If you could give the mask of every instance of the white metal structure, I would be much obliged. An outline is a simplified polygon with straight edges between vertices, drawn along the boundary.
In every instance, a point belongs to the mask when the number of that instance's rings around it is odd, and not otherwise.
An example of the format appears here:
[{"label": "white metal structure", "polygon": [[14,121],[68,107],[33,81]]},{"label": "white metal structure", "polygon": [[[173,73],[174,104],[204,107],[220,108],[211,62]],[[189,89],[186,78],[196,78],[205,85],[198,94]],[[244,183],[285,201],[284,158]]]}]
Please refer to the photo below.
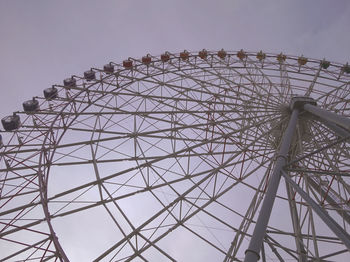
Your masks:
[{"label": "white metal structure", "polygon": [[[147,55],[141,59],[130,58],[121,64],[110,63],[101,69],[93,68],[81,76],[75,76],[47,90],[44,97],[35,97],[32,102],[28,101],[24,110],[7,119],[7,131],[1,131],[0,145],[0,261],[244,261],[247,252],[246,261],[258,260],[265,261],[345,261],[350,255],[347,243],[350,219],[350,185],[349,126],[345,125],[350,112],[350,66],[301,57],[240,51],[234,52],[202,50],[198,53],[183,52],[179,54],[164,53],[159,57]],[[276,172],[276,191],[269,203],[273,212],[265,216],[267,228],[257,226],[262,205],[277,165],[282,169]],[[336,113],[339,118],[334,123],[332,113],[324,120],[322,112],[317,116],[313,109]],[[261,231],[261,242],[251,241],[256,229]],[[289,139],[283,156],[282,136]],[[291,135],[285,135],[288,124]]]}]

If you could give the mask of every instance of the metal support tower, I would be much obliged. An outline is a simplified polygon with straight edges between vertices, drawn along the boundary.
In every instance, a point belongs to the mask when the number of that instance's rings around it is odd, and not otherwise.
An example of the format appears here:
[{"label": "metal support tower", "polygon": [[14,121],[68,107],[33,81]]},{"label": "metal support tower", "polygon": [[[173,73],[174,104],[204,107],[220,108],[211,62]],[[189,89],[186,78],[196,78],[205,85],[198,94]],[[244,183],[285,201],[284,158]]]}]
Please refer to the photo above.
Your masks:
[{"label": "metal support tower", "polygon": [[278,154],[276,158],[276,163],[268,187],[254,230],[248,249],[246,251],[245,262],[249,262],[258,261],[260,257],[259,253],[265,236],[267,226],[270,216],[278,188],[281,176],[281,172],[283,167],[286,163],[287,156],[296,126],[299,112],[299,108],[295,107],[292,112],[290,120],[282,138],[280,149]]},{"label": "metal support tower", "polygon": [[349,136],[350,132],[350,120],[345,117],[336,114],[319,108],[314,100],[308,97],[293,97],[290,105],[292,112],[287,128],[284,133],[281,141],[281,145],[276,159],[276,163],[274,169],[255,227],[247,250],[246,251],[245,262],[254,262],[260,259],[260,252],[266,232],[267,225],[269,220],[282,173],[285,178],[286,182],[290,184],[305,199],[321,218],[340,239],[347,247],[350,251],[350,236],[332,219],[310,198],[305,197],[302,190],[296,187],[295,183],[290,179],[283,169],[287,159],[288,153],[296,126],[298,115],[300,111],[305,111],[318,118],[321,122],[335,131],[341,137]]}]

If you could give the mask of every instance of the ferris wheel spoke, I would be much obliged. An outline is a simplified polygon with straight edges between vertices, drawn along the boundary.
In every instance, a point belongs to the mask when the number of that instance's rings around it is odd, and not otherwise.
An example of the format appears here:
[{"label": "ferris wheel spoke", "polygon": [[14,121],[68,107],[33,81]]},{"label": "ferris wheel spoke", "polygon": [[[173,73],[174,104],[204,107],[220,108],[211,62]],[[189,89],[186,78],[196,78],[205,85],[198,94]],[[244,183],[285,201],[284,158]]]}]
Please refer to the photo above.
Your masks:
[{"label": "ferris wheel spoke", "polygon": [[[157,136],[153,136],[151,135],[156,133],[155,132],[159,133],[163,133],[169,131],[178,131],[182,129],[185,130],[189,128],[197,128],[206,124],[196,124],[192,126],[183,126],[161,130],[150,131],[143,133],[138,133],[137,136],[143,138],[152,137],[157,138]],[[57,160],[52,162],[52,165],[59,165],[78,164],[85,163],[87,164],[91,162],[89,161],[80,161],[74,162],[70,161],[66,163],[59,163]],[[107,141],[106,140],[99,138],[100,139],[96,139],[89,141],[94,143],[95,143],[103,141]],[[78,148],[73,150],[65,154],[70,154],[78,150],[84,146],[82,146]],[[223,121],[218,121],[218,124],[227,122],[230,120],[221,120]],[[81,142],[80,144],[84,145],[90,143],[88,142]],[[104,162],[108,162],[108,160],[99,160],[97,161]],[[173,137],[169,137],[166,139],[174,139]],[[182,140],[185,138],[180,138],[177,140]],[[90,132],[94,132],[93,128]],[[130,157],[130,161],[134,158]],[[222,135],[222,132],[218,134]],[[129,134],[128,137],[132,137]],[[108,142],[111,139],[107,139]],[[64,155],[61,157],[62,159],[65,155]],[[123,158],[119,161],[124,160]],[[78,144],[80,143],[76,143],[74,144]],[[114,139],[116,139],[115,136]],[[56,153],[59,154],[59,153],[60,152]],[[114,160],[117,161],[119,160]]]},{"label": "ferris wheel spoke", "polygon": [[[253,93],[251,88],[250,87],[253,82],[254,84],[254,88],[259,88],[259,92],[257,96],[262,97],[261,91],[265,92],[274,98],[275,99],[273,99],[269,101],[271,103],[265,103],[264,106],[270,108],[272,104],[273,106],[277,105],[276,101],[278,97],[274,96],[272,92],[267,92],[267,91],[263,86],[263,85],[256,81],[252,81],[252,74],[251,74],[249,69],[245,67],[245,69],[248,74],[248,75],[244,74],[244,73],[237,70],[238,69],[232,68],[232,72],[236,74],[240,77],[240,82],[238,83],[231,81],[224,76],[221,78],[225,81],[229,81],[230,86],[231,85],[237,85],[238,87],[237,95],[241,96],[246,97],[246,100],[240,98],[240,102],[243,103],[247,100],[253,100],[256,98],[256,94]],[[266,75],[262,75],[264,79],[266,79],[269,83],[269,88],[271,88],[271,81],[269,81],[269,79]],[[258,102],[259,104],[259,100],[254,100]],[[244,88],[241,91],[240,88]],[[216,71],[219,75],[220,73]],[[246,81],[248,82],[243,82]]]},{"label": "ferris wheel spoke", "polygon": [[[159,188],[168,186],[169,184],[173,184],[189,179],[186,177],[182,177],[177,179],[176,179],[160,184],[155,184],[148,187],[142,188],[136,191],[131,192],[123,195],[107,199],[107,200],[96,202],[93,203],[84,207],[73,209],[70,211],[64,213],[56,214],[52,217],[52,218],[60,216],[65,216],[73,213],[91,208],[93,208],[108,202],[115,201],[137,194],[143,193],[152,190],[160,189]],[[68,195],[74,192],[82,189],[88,186],[93,187],[95,183],[89,183],[88,185],[84,185],[77,188],[71,189],[64,192],[62,192],[48,199],[51,202],[57,202],[57,200],[54,200],[63,196]],[[204,171],[196,174],[191,174],[191,177],[201,176],[205,175],[208,171]],[[67,202],[70,203],[72,202]]]},{"label": "ferris wheel spoke", "polygon": [[[151,217],[141,225],[133,232],[128,235],[127,238],[133,237],[136,233],[134,232],[137,232],[141,230],[147,225],[154,220],[163,213],[168,211],[168,209],[174,207],[172,206],[176,205],[179,200],[187,194],[191,192],[191,189],[193,189],[196,185],[187,190],[170,203],[164,207],[154,215]],[[97,261],[103,258],[110,253],[122,243],[127,239],[125,238],[124,238],[100,255],[95,261]],[[154,240],[153,243],[157,242],[158,240],[168,234],[168,233],[173,230],[168,230],[156,239],[157,241]],[[197,185],[203,182],[208,179],[211,175],[212,174],[208,174],[197,183]],[[142,252],[146,247],[143,247],[143,248],[138,251]],[[135,254],[129,258],[129,260],[135,257]],[[151,247],[149,246],[151,245],[147,245],[147,248]],[[176,227],[178,226],[177,224]]]},{"label": "ferris wheel spoke", "polygon": [[[18,241],[11,241],[22,246],[27,246],[22,249],[6,257],[1,258],[3,262],[4,261],[5,261],[13,258],[30,250],[30,249],[34,249],[39,250],[37,249],[44,251],[43,255],[40,257],[43,261],[47,261],[45,260],[48,259],[52,258],[56,256],[54,253],[56,252],[54,249],[50,250],[49,248],[52,242],[49,237],[48,238],[41,240],[31,245],[30,245],[23,243],[18,243]],[[49,242],[46,249],[41,247],[47,243],[48,242]],[[51,253],[53,255],[45,254],[47,253]]]},{"label": "ferris wheel spoke", "polygon": [[[105,209],[114,222],[115,224],[125,237],[126,234],[120,225],[119,224],[117,220],[104,202],[103,191],[107,193],[108,197],[110,198],[112,197],[110,193],[106,187],[101,183],[97,183],[100,199],[100,201],[104,204],[102,204]],[[91,152],[94,169],[97,181],[98,180],[102,179],[101,178],[98,166],[96,162],[96,152],[98,148],[97,145],[95,149],[91,144],[90,149],[91,147]],[[123,216],[131,227],[134,228],[134,227],[131,223],[126,217],[119,206],[115,201],[112,201],[115,206],[116,206],[118,210]],[[128,239],[128,243],[134,251],[136,250],[133,244]],[[98,120],[99,119],[96,119],[95,126],[96,127]]]},{"label": "ferris wheel spoke", "polygon": [[[225,250],[222,249],[222,247],[217,247],[219,246],[215,245],[204,237],[200,235],[200,234],[193,230],[189,227],[185,225],[182,225],[182,226],[196,236],[200,239],[205,242],[209,245],[213,247],[215,249],[219,251],[220,253],[225,254],[226,254]],[[218,242],[220,241],[216,238],[216,239]]]},{"label": "ferris wheel spoke", "polygon": [[281,255],[276,248],[277,247],[281,249],[288,254],[294,259],[298,259],[297,254],[296,255],[292,254],[297,252],[280,244],[270,236],[267,233],[266,236],[264,239],[264,240],[268,245],[272,251],[280,261],[284,261]]},{"label": "ferris wheel spoke", "polygon": [[[186,92],[192,91],[196,93],[200,93],[205,91],[202,91],[197,89],[193,89],[179,85],[169,83],[165,83],[165,85],[170,88],[166,90],[171,90],[175,93],[171,95],[170,93],[168,97],[163,95],[162,96],[158,95],[143,94],[133,90],[129,90],[129,94],[122,91],[116,92],[111,91],[109,95],[121,97],[131,96],[144,99],[153,100],[157,102],[170,101],[183,101],[192,102],[205,105],[209,101],[204,101],[198,98],[194,97],[179,97],[179,95],[183,95]],[[101,104],[97,102],[99,101],[94,101],[94,106],[97,107],[113,110],[117,109],[116,108],[115,104],[107,106],[105,103]],[[122,108],[128,105],[132,102],[137,101],[133,98],[130,98],[128,102],[122,106],[117,106]],[[221,95],[220,96],[226,97],[232,100],[236,100],[237,97],[230,96],[226,94],[225,96]],[[94,114],[94,112],[82,112],[78,115],[83,115]],[[224,102],[219,102],[220,104],[229,106],[235,104]],[[110,111],[112,112],[103,112],[106,114],[120,114],[117,110],[116,112]],[[208,95],[213,94],[206,88],[205,94]],[[72,112],[64,112],[68,115],[73,115],[78,113]],[[59,114],[52,112],[48,112],[48,114]],[[180,89],[184,90],[181,92],[177,91]],[[85,101],[81,101],[79,102],[86,103]],[[151,113],[157,113],[156,111]],[[175,97],[174,94],[177,94]]]},{"label": "ferris wheel spoke", "polygon": [[[177,73],[181,79],[181,80],[184,79],[184,81],[188,81],[185,79],[190,79],[194,81],[194,82],[199,84],[202,85],[204,84],[205,85],[216,87],[222,89],[222,87],[216,84],[211,82],[207,82],[193,77],[193,76],[186,74],[186,72],[182,75],[178,73]],[[166,85],[169,87],[173,87],[174,88],[178,87],[179,88],[184,88],[181,86],[174,86],[170,84],[167,81]],[[210,95],[212,92],[208,90],[210,89],[205,88],[205,93]],[[198,88],[197,90],[196,88],[195,92],[199,92]],[[232,106],[232,103],[231,103],[227,106]],[[185,90],[189,90],[187,87]],[[229,97],[232,99],[233,99],[233,97]],[[237,98],[238,97],[234,98],[237,99]],[[218,76],[217,74],[216,77]]]},{"label": "ferris wheel spoke", "polygon": [[320,75],[320,73],[322,69],[321,65],[320,64],[319,68],[316,73],[312,81],[309,86],[304,95],[306,96],[310,96],[310,95],[313,91],[314,87],[317,82],[318,78]]},{"label": "ferris wheel spoke", "polygon": [[246,210],[246,214],[240,214],[242,220],[240,224],[236,234],[232,242],[229,250],[227,254],[226,259],[231,256],[236,258],[237,253],[241,246],[245,237],[248,236],[252,236],[247,232],[253,222],[254,224],[255,222],[253,219],[260,205],[263,198],[263,194],[266,189],[263,189],[264,184],[267,183],[273,162],[271,161],[268,168],[266,170],[264,176],[260,181],[260,182],[250,203]]},{"label": "ferris wheel spoke", "polygon": [[280,82],[281,88],[281,97],[286,97],[284,98],[292,97],[293,95],[293,89],[291,89],[291,85],[286,67],[288,66],[283,62],[280,62],[280,76],[281,84]]},{"label": "ferris wheel spoke", "polygon": [[[100,259],[108,254],[113,251],[116,247],[120,245],[121,242],[118,242],[120,243],[113,246],[113,247],[109,249],[98,258],[96,259]],[[203,178],[193,186],[191,188],[197,187],[199,183],[200,184],[201,184],[212,176],[211,173]],[[164,212],[169,206],[170,204],[171,206],[176,203],[174,201],[167,205],[165,209],[163,208],[161,212]],[[188,190],[182,194],[182,197],[191,192],[191,189]],[[219,195],[223,194],[224,193],[230,189],[231,188],[227,188],[227,189],[222,191]],[[193,213],[190,215],[189,215],[186,217],[187,219],[193,216],[195,214]],[[146,222],[142,225],[144,226],[150,222]],[[155,217],[153,216],[149,221],[154,219]],[[227,163],[231,160],[229,159],[225,162]],[[175,200],[176,202],[176,199],[180,199],[179,198],[178,196]],[[208,201],[211,202],[212,200]],[[159,215],[158,213],[157,216]],[[128,237],[130,237],[129,235]]]},{"label": "ferris wheel spoke", "polygon": [[[38,189],[33,189],[24,187],[26,186],[20,186],[22,187],[16,186],[12,186],[15,187],[14,189],[1,196],[2,201],[7,199],[12,200],[16,197],[21,197],[27,195],[32,195],[32,194],[40,192],[40,190]],[[23,190],[21,190],[15,191],[17,188],[22,189],[26,188],[27,189],[26,192],[19,192]],[[0,206],[3,207],[4,207],[7,203],[7,202]],[[9,187],[13,185],[7,185]],[[14,190],[15,192],[13,192]]]},{"label": "ferris wheel spoke", "polygon": [[[340,101],[346,101],[349,94],[348,88],[349,84],[347,83],[348,84],[343,84],[338,87],[335,88],[335,92],[331,95],[327,97],[327,99],[324,103],[328,110],[336,112],[339,114],[340,113],[344,113],[341,108],[339,108]],[[347,105],[342,105],[345,106]]]},{"label": "ferris wheel spoke", "polygon": [[[114,134],[121,135],[125,135],[123,138],[126,136],[130,137],[130,129],[125,132],[118,132],[99,129],[95,130],[93,128],[89,129],[75,128],[67,128],[74,131],[93,132],[94,132],[98,131],[99,133]],[[199,127],[205,125],[205,123],[200,123],[196,124],[188,125],[182,125],[178,127],[174,128],[160,129],[152,131],[142,133],[142,132],[139,134],[151,134],[157,132],[162,132],[173,131],[177,129],[183,129]],[[166,114],[163,118],[153,117],[151,119],[156,121],[168,123],[171,123]],[[218,124],[223,123],[228,123],[231,121],[228,119],[223,119],[218,122]],[[187,111],[183,113],[190,113],[188,114],[194,113],[190,111]],[[236,121],[238,121],[244,118],[237,118]],[[201,113],[202,116],[204,112],[194,112],[195,113]],[[197,117],[199,115],[193,114]],[[113,138],[117,140],[118,137]],[[171,112],[169,112],[169,116],[170,114],[171,116]],[[156,123],[152,124],[153,125]]]},{"label": "ferris wheel spoke", "polygon": [[[191,176],[193,177],[198,176],[193,174]],[[184,155],[185,158],[187,155]],[[164,170],[167,171],[169,172],[169,170]],[[197,154],[197,156],[198,156],[198,155]],[[199,175],[200,175],[200,174],[199,173]]]},{"label": "ferris wheel spoke", "polygon": [[[147,243],[153,247],[160,253],[166,257],[170,260],[175,262],[176,260],[170,255],[157,245],[141,234],[139,232],[139,236],[144,239],[146,243]],[[127,259],[126,261],[128,261]]]},{"label": "ferris wheel spoke", "polygon": [[[202,192],[205,192],[203,189]],[[252,174],[254,171],[253,169]],[[217,216],[216,219],[218,219]],[[192,201],[191,203],[193,203]],[[210,197],[210,196],[209,195],[209,197]],[[204,212],[204,211],[203,210],[203,212]]]},{"label": "ferris wheel spoke", "polygon": [[[344,197],[342,196],[335,191],[338,189],[334,189],[335,185],[333,184],[335,184],[334,180],[340,182],[339,184],[338,182],[338,188],[340,185],[340,183],[343,184],[343,180],[340,177],[333,174],[331,180],[327,186],[328,186],[327,192],[323,197],[322,204],[326,199],[330,201],[332,206],[336,208],[343,203],[344,207],[342,208],[345,210],[345,214],[337,209],[338,214],[347,220],[348,224],[350,222],[350,218],[347,214],[347,210],[348,211],[350,212],[350,207],[347,203],[347,200],[342,198]],[[335,153],[333,156],[333,159],[331,159],[329,154],[328,154],[323,151],[321,151],[321,152],[323,156],[323,162],[324,162],[328,163],[330,170],[334,172],[339,172],[339,167],[334,164],[338,162],[339,155]],[[322,146],[318,146],[319,148]],[[330,196],[327,195],[329,194]]]},{"label": "ferris wheel spoke", "polygon": [[[46,221],[45,219],[27,219],[34,222],[26,223],[26,224],[24,223],[20,226],[22,227],[15,227],[6,231],[0,233],[0,237],[3,238],[5,236],[13,234],[20,231],[24,229],[28,229],[40,224]],[[17,222],[22,220],[20,219],[19,219],[15,221]],[[23,220],[24,222],[27,220]]]},{"label": "ferris wheel spoke", "polygon": [[[229,77],[225,75],[225,76],[220,73],[217,68],[214,68],[213,71],[211,70],[204,69],[196,67],[198,68],[196,69],[200,69],[207,73],[216,77],[219,77],[219,79],[230,86],[233,84],[233,85],[242,86],[244,87],[245,86],[240,83],[236,83],[231,80],[230,79]],[[234,73],[237,74],[242,78],[246,78],[249,82],[251,82],[249,78],[250,77],[247,77],[242,73],[237,70],[233,67],[229,69]],[[263,87],[259,85],[259,88],[263,89]],[[248,68],[246,68],[248,73],[249,73]],[[190,74],[188,77],[192,77]],[[257,83],[257,81],[254,81],[254,83]],[[215,71],[215,75],[214,73]],[[243,94],[242,92],[241,94]],[[242,100],[241,102],[243,102]]]},{"label": "ferris wheel spoke", "polygon": [[[256,104],[260,105],[259,103],[263,101],[256,100],[257,96],[260,98],[264,97],[263,93],[268,94],[269,94],[269,103],[264,103],[260,104],[266,106],[265,107],[265,110],[268,110],[272,108],[272,106],[277,106],[278,96],[275,95],[270,91],[269,93],[265,87],[264,89],[263,80],[261,83],[253,79],[252,69],[246,67],[245,69],[247,73],[247,75],[242,72],[237,71],[239,70],[233,69],[232,71],[240,76],[241,81],[237,84],[239,88],[243,88],[244,89],[237,94],[247,96],[247,91],[248,93],[248,100],[254,100]],[[271,91],[272,85],[273,86],[271,82],[268,77],[260,72],[259,72],[263,79],[268,81],[268,87]],[[253,83],[253,89],[250,88],[252,84]],[[246,101],[242,100],[240,101],[243,103]],[[242,81],[247,81],[247,83],[243,82]],[[254,66],[253,69],[257,69]],[[256,93],[252,92],[256,90]]]},{"label": "ferris wheel spoke", "polygon": [[344,141],[348,140],[350,137],[350,136],[344,138],[335,140],[335,141],[330,143],[326,145],[324,145],[320,148],[304,155],[299,157],[296,159],[289,162],[286,166],[289,166],[294,164],[304,159],[317,154],[322,151],[332,147],[343,142]]},{"label": "ferris wheel spoke", "polygon": [[[181,221],[179,221],[175,224],[169,229],[164,233],[152,241],[153,244],[157,242],[168,235],[168,234],[176,228],[180,226],[184,226],[183,224],[197,213],[201,211],[203,209],[203,205],[202,207],[200,207],[190,215],[181,219]],[[146,245],[139,251],[143,251],[142,252],[146,250],[150,247],[150,245]],[[209,244],[219,250],[220,252],[225,253],[225,252],[221,250],[221,249],[209,242]],[[197,233],[194,233],[193,230],[190,230],[190,231],[203,240],[204,238]],[[213,200],[214,199],[210,199],[205,205],[209,205]],[[131,261],[135,256],[136,255],[132,255],[127,261]],[[190,201],[191,205],[193,205],[192,201],[191,203]],[[208,244],[208,241],[206,241],[207,242]]]},{"label": "ferris wheel spoke", "polygon": [[[184,222],[192,217],[199,212],[204,212],[208,214],[217,220],[231,228],[232,227],[228,224],[224,222],[216,216],[208,212],[202,207],[197,206],[196,201],[194,202],[192,201],[188,198],[184,198],[190,205],[197,208],[198,209],[194,210],[191,214],[188,214],[182,217],[181,222],[182,220],[181,226],[183,226]],[[208,202],[203,205],[207,205],[213,201],[214,200],[215,202],[223,195],[231,190],[231,188],[235,186],[237,182],[236,183],[227,188],[216,196],[214,197],[210,197],[209,195]],[[226,254],[226,252],[221,249],[213,244],[214,243],[209,243],[210,245],[215,247],[217,249],[224,254]],[[203,239],[203,237],[197,233],[192,230],[189,230],[193,233],[200,238]],[[234,229],[235,232],[238,229]],[[202,190],[202,192],[206,192],[204,191]],[[145,247],[143,248],[147,248],[149,247]],[[133,258],[132,256],[131,259]]]},{"label": "ferris wheel spoke", "polygon": [[[304,243],[304,239],[301,234],[303,226],[303,222],[301,221],[305,221],[306,217],[308,217],[309,209],[307,209],[304,215],[304,219],[302,219],[301,215],[302,205],[300,205],[299,212],[298,214],[298,210],[297,203],[295,199],[293,190],[291,186],[285,180],[286,191],[289,201],[289,208],[293,227],[293,231],[295,236],[295,242],[297,250],[297,252],[299,255],[299,260],[305,260],[306,258],[307,252],[305,248],[310,252],[307,247]],[[307,227],[307,232],[311,231],[310,230],[309,225],[310,227],[310,223],[307,223],[308,229]]]},{"label": "ferris wheel spoke", "polygon": [[[325,106],[323,107],[328,108],[328,104],[331,103],[328,101],[329,97],[334,97],[336,93],[345,88],[348,86],[348,83],[344,82],[340,82],[340,85],[338,86],[332,86],[332,90],[331,88],[330,91],[322,93],[317,99],[318,100],[315,100],[319,102],[323,100],[322,106]],[[330,86],[325,84],[324,86]],[[340,101],[337,102],[340,103]]]}]

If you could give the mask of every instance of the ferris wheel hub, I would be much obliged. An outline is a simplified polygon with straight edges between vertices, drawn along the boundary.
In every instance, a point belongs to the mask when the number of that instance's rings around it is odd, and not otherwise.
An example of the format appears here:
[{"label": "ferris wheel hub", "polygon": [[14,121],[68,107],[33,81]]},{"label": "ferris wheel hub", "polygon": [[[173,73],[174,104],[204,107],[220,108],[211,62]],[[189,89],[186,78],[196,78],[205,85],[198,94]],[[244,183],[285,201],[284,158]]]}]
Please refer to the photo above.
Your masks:
[{"label": "ferris wheel hub", "polygon": [[303,110],[304,105],[306,104],[317,105],[316,101],[312,98],[307,96],[293,96],[290,103],[290,110],[297,109]]}]

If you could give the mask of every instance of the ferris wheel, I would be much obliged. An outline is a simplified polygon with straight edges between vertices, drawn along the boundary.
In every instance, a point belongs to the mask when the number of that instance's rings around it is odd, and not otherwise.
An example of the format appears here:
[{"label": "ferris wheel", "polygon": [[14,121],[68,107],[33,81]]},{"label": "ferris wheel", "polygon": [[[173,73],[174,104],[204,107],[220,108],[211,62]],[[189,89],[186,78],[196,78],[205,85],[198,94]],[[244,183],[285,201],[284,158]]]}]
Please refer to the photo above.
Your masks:
[{"label": "ferris wheel", "polygon": [[346,261],[350,255],[350,160],[349,149],[350,127],[350,66],[327,61],[287,55],[240,51],[236,52],[203,50],[197,53],[183,52],[176,54],[166,52],[160,56],[147,55],[139,59],[130,58],[119,64],[111,62],[102,68],[91,68],[81,76],[75,75],[43,91],[43,96],[33,98],[23,103],[24,109],[2,119],[3,128],[0,135],[0,261],[258,261]]}]

